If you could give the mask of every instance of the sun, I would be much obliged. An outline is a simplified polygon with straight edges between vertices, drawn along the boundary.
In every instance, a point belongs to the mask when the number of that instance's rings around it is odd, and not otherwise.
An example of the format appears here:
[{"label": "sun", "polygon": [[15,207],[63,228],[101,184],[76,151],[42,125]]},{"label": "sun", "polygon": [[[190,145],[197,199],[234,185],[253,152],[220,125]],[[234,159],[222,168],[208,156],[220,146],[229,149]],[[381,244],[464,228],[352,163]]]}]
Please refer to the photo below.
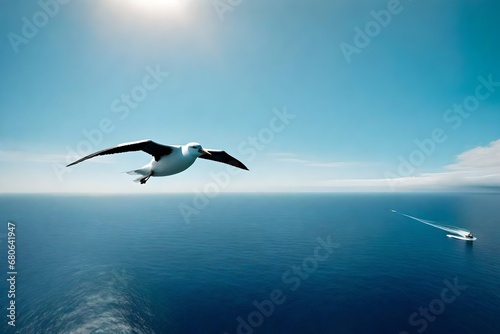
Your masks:
[{"label": "sun", "polygon": [[196,20],[195,0],[103,0],[93,5],[96,15],[106,18],[106,24],[110,24],[113,26],[156,27],[150,32],[159,31],[160,27],[187,26],[193,25]]},{"label": "sun", "polygon": [[181,8],[186,1],[180,0],[126,0],[130,5],[140,10],[146,10],[159,11],[168,10],[173,11],[181,9]]},{"label": "sun", "polygon": [[192,0],[109,0],[115,4],[116,8],[123,12],[136,17],[143,17],[153,21],[160,19],[164,21],[167,20],[170,22],[183,22],[189,19]]}]

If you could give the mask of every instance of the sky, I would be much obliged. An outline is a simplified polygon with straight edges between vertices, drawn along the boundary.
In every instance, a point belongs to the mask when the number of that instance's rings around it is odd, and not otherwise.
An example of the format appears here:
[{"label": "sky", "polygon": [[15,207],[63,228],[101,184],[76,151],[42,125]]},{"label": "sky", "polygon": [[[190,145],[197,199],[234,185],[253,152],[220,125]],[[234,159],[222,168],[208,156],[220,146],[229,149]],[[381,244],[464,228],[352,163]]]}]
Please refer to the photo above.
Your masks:
[{"label": "sky", "polygon": [[[54,0],[26,1],[2,0],[0,18],[0,193],[151,193],[178,192],[216,194],[220,192],[495,191],[500,190],[500,42],[499,2],[495,1],[403,1],[193,0]],[[251,171],[238,171],[222,164],[201,160],[179,175],[151,179],[145,186],[132,182],[134,177],[123,173],[148,163],[151,157],[141,152],[95,158],[67,169],[65,165],[84,155],[122,143],[149,138],[164,144],[200,143],[206,148],[223,149],[246,164]]]}]

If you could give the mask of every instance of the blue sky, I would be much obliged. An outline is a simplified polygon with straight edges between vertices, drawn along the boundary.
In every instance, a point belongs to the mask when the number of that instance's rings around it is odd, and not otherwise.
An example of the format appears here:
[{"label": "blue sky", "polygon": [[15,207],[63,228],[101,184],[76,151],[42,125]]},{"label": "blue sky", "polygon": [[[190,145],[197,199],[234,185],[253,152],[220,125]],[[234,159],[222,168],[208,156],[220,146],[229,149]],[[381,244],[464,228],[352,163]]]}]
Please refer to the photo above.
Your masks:
[{"label": "blue sky", "polygon": [[[18,2],[10,0],[1,3],[0,158],[0,192],[83,192],[87,193],[130,192],[200,192],[211,182],[219,183],[219,191],[377,191],[495,189],[500,185],[500,125],[499,4],[494,1],[268,1],[227,1],[131,0]],[[61,167],[74,158],[68,151],[87,153],[141,138],[168,144],[182,144],[196,140],[207,148],[221,148],[243,161],[252,171],[231,175],[228,184],[219,182],[214,173],[229,173],[225,165],[200,160],[183,174],[153,179],[144,186],[131,182],[133,178],[121,172],[141,167],[151,158],[142,152],[94,159],[66,170]],[[446,111],[464,103],[472,111]],[[276,114],[290,114],[285,123],[279,123]],[[269,134],[270,124],[279,124],[279,131]],[[257,138],[256,148],[249,137]]]}]

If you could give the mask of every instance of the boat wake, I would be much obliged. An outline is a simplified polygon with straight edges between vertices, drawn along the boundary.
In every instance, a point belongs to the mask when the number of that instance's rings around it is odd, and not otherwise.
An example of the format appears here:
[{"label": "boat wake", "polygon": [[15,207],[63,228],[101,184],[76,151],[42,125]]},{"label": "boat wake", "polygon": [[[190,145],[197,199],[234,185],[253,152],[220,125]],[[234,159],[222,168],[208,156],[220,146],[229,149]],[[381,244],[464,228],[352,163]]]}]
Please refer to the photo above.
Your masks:
[{"label": "boat wake", "polygon": [[463,240],[470,240],[472,241],[477,239],[471,235],[471,231],[459,227],[448,225],[436,224],[436,222],[430,221],[415,217],[399,212],[395,210],[390,210],[393,212],[428,225],[454,234],[456,235],[447,235],[448,237]]}]

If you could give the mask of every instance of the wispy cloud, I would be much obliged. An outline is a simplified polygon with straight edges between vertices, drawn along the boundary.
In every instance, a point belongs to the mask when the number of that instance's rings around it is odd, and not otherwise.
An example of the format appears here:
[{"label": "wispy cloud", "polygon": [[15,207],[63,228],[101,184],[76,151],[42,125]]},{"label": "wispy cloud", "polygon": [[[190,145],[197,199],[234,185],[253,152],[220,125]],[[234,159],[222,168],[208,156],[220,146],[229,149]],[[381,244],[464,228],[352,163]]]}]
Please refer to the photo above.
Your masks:
[{"label": "wispy cloud", "polygon": [[295,153],[283,152],[278,152],[276,153],[268,153],[268,156],[277,157],[290,157],[297,156],[299,155]]},{"label": "wispy cloud", "polygon": [[459,154],[456,159],[456,163],[442,167],[446,171],[435,173],[422,173],[415,176],[389,179],[382,178],[378,179],[347,179],[327,180],[316,184],[317,186],[330,187],[351,187],[367,189],[375,189],[382,190],[386,189],[403,190],[440,190],[454,188],[465,188],[474,189],[478,188],[491,189],[498,189],[500,186],[500,139],[490,143],[489,145],[477,147]]},{"label": "wispy cloud", "polygon": [[[63,154],[53,154],[36,152],[24,151],[14,151],[0,150],[0,161],[5,162],[20,162],[43,163],[52,163],[56,162],[65,163],[69,163],[66,161],[67,155]],[[93,160],[93,162],[102,163],[108,163],[112,162],[110,157],[104,157],[99,159]]]},{"label": "wispy cloud", "polygon": [[298,163],[303,164],[312,163],[313,161],[301,159],[295,158],[282,158],[278,159],[274,159],[277,161],[289,163]]},{"label": "wispy cloud", "polygon": [[355,165],[359,165],[362,163],[352,162],[331,162],[323,163],[317,162],[314,162],[306,164],[307,166],[316,167],[329,167],[333,168],[351,166]]},{"label": "wispy cloud", "polygon": [[43,154],[34,152],[20,151],[10,151],[0,150],[0,161],[5,162],[39,162],[44,163],[58,161],[62,161],[65,159],[65,155],[61,154]]},{"label": "wispy cloud", "polygon": [[455,170],[460,171],[466,170],[473,171],[471,170],[481,171],[493,169],[500,172],[500,139],[490,143],[488,146],[475,148],[460,154],[457,158],[457,162],[454,164],[446,166],[447,169]]},{"label": "wispy cloud", "polygon": [[322,162],[313,160],[309,160],[297,158],[279,158],[274,160],[287,163],[292,163],[301,164],[305,166],[312,167],[336,168],[348,166],[359,165],[362,163],[354,162],[345,162],[341,161],[337,162]]}]

